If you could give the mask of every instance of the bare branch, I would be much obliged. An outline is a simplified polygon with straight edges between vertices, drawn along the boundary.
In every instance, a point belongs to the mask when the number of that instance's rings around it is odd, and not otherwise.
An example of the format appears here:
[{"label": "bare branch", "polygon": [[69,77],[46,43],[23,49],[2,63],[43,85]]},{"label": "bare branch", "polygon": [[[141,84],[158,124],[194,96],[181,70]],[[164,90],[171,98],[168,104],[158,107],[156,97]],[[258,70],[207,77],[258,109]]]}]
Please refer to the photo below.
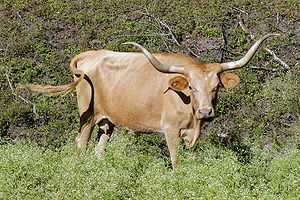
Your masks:
[{"label": "bare branch", "polygon": [[232,7],[233,9],[239,12],[244,13],[244,14],[249,15],[248,12],[247,12],[236,7]]},{"label": "bare branch", "polygon": [[3,57],[7,57],[7,55],[9,48],[10,43],[8,43],[5,48],[5,49],[2,50],[4,55]]},{"label": "bare branch", "polygon": [[[277,56],[272,50],[268,48],[264,48],[264,50],[272,56],[273,56],[274,60],[275,60],[280,64],[282,65],[285,70],[289,70],[290,69],[289,65],[288,65]],[[239,24],[243,31],[250,36],[250,38],[252,41],[255,37],[254,34],[251,33],[247,28],[244,23],[242,17],[239,22]]]},{"label": "bare branch", "polygon": [[281,64],[286,70],[289,70],[290,69],[289,65],[288,65],[277,56],[274,52],[275,51],[273,51],[268,48],[264,48],[264,50],[268,52],[269,54],[273,56],[274,60],[275,60]]},{"label": "bare branch", "polygon": [[247,28],[244,24],[244,22],[242,18],[241,18],[239,22],[239,24],[243,31],[250,36],[251,41],[252,40],[256,37],[251,33],[251,31],[247,29]]},{"label": "bare branch", "polygon": [[223,132],[219,132],[218,131],[217,136],[222,138],[226,138],[230,135],[228,134]]},{"label": "bare branch", "polygon": [[278,70],[274,69],[266,68],[262,67],[250,66],[249,68],[257,70],[261,70],[274,72],[278,72]]},{"label": "bare branch", "polygon": [[181,45],[176,38],[173,32],[169,26],[168,26],[166,22],[162,21],[159,21],[160,24],[167,29],[172,38],[172,39],[175,43],[176,44],[179,46],[181,46]]},{"label": "bare branch", "polygon": [[225,58],[225,52],[229,51],[228,50],[228,43],[226,31],[225,24],[223,23],[221,27],[223,40],[224,42],[223,48],[221,48],[221,58],[220,62],[223,63]]},{"label": "bare branch", "polygon": [[31,30],[31,26],[27,23],[26,22],[21,15],[19,11],[17,11],[16,14],[21,21],[27,26],[27,28]]},{"label": "bare branch", "polygon": [[[170,35],[171,35],[172,40],[174,41],[177,46],[182,47],[183,45],[179,43],[170,27],[165,23],[167,22],[164,22],[160,21],[161,25],[163,25],[168,30]],[[185,46],[185,47],[190,53],[191,54],[195,57],[199,58],[200,56],[193,51],[188,47]]]},{"label": "bare branch", "polygon": [[[150,17],[157,25],[155,25],[151,24],[160,31],[164,33],[156,34],[160,36],[161,36],[164,41],[164,42],[167,47],[165,39],[171,41],[177,45],[177,46],[182,47],[188,50],[190,54],[198,58],[199,57],[201,57],[188,47],[182,45],[177,39],[174,33],[170,27],[166,22],[161,20],[148,12],[148,10],[144,9],[142,10],[144,11],[139,10],[135,11],[143,15]],[[172,38],[168,38],[169,35]]]},{"label": "bare branch", "polygon": [[155,37],[159,36],[164,37],[164,36],[168,36],[171,34],[166,33],[168,34],[162,33],[156,33],[152,34],[131,34],[119,35],[114,38],[129,37]]},{"label": "bare branch", "polygon": [[20,99],[26,103],[29,104],[31,104],[33,109],[33,113],[37,116],[38,115],[36,111],[36,105],[30,101],[26,99],[20,95],[18,95],[15,91],[15,89],[14,89],[10,80],[8,74],[5,73],[9,86],[11,90],[11,92],[15,97]]},{"label": "bare branch", "polygon": [[16,14],[19,18],[22,22],[23,20],[23,19],[19,12],[20,11],[16,12]]}]

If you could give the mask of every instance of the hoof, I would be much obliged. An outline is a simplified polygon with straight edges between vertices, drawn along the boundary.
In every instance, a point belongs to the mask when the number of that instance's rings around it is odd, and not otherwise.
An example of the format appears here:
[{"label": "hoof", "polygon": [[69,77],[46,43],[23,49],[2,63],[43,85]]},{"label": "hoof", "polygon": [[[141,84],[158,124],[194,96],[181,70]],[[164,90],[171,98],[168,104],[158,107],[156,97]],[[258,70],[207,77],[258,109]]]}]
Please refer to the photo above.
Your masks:
[{"label": "hoof", "polygon": [[98,146],[95,148],[95,155],[98,157],[102,157],[104,155],[105,151],[105,149]]}]

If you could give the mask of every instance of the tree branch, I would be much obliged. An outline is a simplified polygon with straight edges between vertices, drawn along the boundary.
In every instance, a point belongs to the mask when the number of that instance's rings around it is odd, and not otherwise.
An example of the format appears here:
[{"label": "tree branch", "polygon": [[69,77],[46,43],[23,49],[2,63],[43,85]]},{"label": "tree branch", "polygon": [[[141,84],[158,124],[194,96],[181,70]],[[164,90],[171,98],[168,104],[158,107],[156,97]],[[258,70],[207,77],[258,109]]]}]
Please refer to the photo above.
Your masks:
[{"label": "tree branch", "polygon": [[250,66],[249,68],[257,70],[262,70],[267,71],[276,72],[279,70],[267,68],[262,67]]},{"label": "tree branch", "polygon": [[268,48],[264,48],[264,50],[268,52],[269,54],[273,56],[274,60],[275,60],[280,63],[283,67],[284,68],[287,70],[291,69],[290,68],[289,65],[288,65],[277,56],[273,51]]},{"label": "tree branch", "polygon": [[239,12],[244,14],[249,15],[249,13],[236,7],[232,7],[233,9]]},{"label": "tree branch", "polygon": [[252,41],[255,37],[251,32],[244,24],[244,21],[241,17],[239,23],[239,24],[243,31],[250,36],[250,38]]},{"label": "tree branch", "polygon": [[15,97],[20,99],[24,102],[28,104],[31,104],[33,109],[33,113],[37,116],[38,115],[36,111],[36,105],[30,101],[26,99],[20,95],[18,95],[15,91],[15,89],[14,89],[10,80],[8,74],[5,73],[9,86],[11,90],[11,92]]},{"label": "tree branch", "polygon": [[[155,27],[158,28],[159,31],[164,32],[162,33],[156,34],[160,36],[164,39],[168,39],[167,40],[171,41],[179,47],[187,49],[192,56],[199,58],[200,56],[188,47],[181,44],[177,39],[174,33],[170,27],[166,22],[159,19],[153,15],[148,12],[148,11],[144,9],[144,11],[138,10],[136,11],[143,15],[147,16],[154,20],[155,24],[156,23]],[[169,35],[172,38],[168,38]]]},{"label": "tree branch", "polygon": [[22,21],[23,24],[24,22],[25,26],[27,26],[28,29],[31,30],[31,26],[27,23],[26,22],[21,15],[19,11],[16,12],[17,17]]},{"label": "tree branch", "polygon": [[[263,48],[267,53],[271,55],[274,59],[275,60],[286,70],[289,70],[290,69],[289,65],[288,65],[283,61],[270,49],[265,47],[266,48]],[[239,22],[239,24],[243,31],[250,36],[250,38],[252,41],[255,37],[254,34],[251,33],[251,31],[249,31],[246,27],[242,18],[241,18]]]}]

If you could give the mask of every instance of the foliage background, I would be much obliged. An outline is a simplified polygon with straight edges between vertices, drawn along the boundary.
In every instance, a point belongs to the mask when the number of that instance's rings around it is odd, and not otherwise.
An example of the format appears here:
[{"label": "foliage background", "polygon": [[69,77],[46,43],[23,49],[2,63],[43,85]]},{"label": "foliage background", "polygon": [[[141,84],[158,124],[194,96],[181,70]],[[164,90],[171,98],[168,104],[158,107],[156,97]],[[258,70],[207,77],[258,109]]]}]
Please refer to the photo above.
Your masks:
[{"label": "foliage background", "polygon": [[[0,199],[77,199],[81,198],[96,199],[250,199],[297,199],[300,195],[300,168],[299,151],[300,145],[299,44],[300,31],[299,27],[299,3],[295,0],[280,1],[236,0],[232,1],[174,0],[153,1],[145,0],[131,1],[111,0],[62,1],[54,0],[18,0],[12,1],[0,0],[0,105]],[[285,69],[267,53],[261,49],[252,60],[247,67],[237,71],[242,80],[239,87],[229,90],[221,90],[217,106],[217,117],[203,127],[203,134],[201,139],[192,151],[185,151],[182,144],[179,150],[183,166],[175,173],[171,172],[168,154],[163,137],[152,135],[142,135],[120,128],[116,130],[104,158],[98,159],[93,156],[94,138],[91,142],[88,153],[82,157],[74,156],[72,145],[79,126],[79,118],[74,95],[56,98],[28,93],[15,90],[18,83],[65,84],[73,79],[67,68],[71,58],[77,54],[86,50],[103,48],[120,51],[133,51],[120,44],[127,41],[134,41],[144,45],[152,52],[177,52],[188,54],[192,51],[199,56],[200,62],[219,62],[235,60],[241,57],[253,42],[238,24],[242,17],[250,32],[258,38],[266,33],[275,32],[281,33],[280,37],[269,39],[264,45],[271,49],[290,66],[290,70]],[[169,27],[180,46],[171,38]],[[32,103],[25,102],[16,95],[20,95]],[[163,27],[162,22],[168,25]]]}]

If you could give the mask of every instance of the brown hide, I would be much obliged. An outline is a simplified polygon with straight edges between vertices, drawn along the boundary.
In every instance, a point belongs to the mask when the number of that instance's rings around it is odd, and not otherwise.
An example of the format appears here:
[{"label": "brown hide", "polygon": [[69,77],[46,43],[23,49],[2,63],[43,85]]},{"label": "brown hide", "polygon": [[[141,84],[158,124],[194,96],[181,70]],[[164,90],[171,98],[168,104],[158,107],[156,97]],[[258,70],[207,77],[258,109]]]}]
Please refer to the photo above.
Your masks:
[{"label": "brown hide", "polygon": [[[107,118],[115,124],[138,131],[149,132],[163,132],[163,128],[161,125],[163,117],[166,113],[172,112],[179,114],[175,118],[177,119],[172,126],[183,126],[184,129],[187,125],[180,125],[175,123],[185,121],[185,119],[192,114],[192,109],[191,104],[185,105],[179,96],[172,90],[168,90],[169,86],[169,80],[179,75],[175,74],[168,74],[159,72],[154,68],[150,64],[141,53],[122,53],[102,50],[94,52],[78,63],[78,69],[82,70],[92,80],[95,92],[95,98],[94,111],[95,115],[94,119],[95,123],[99,122],[102,118]],[[81,114],[87,110],[90,101],[91,91],[89,84],[83,81],[76,88],[80,113]],[[172,64],[179,63],[186,64],[197,64],[191,58],[180,55],[173,56],[169,55],[156,55],[159,60],[165,63]]]},{"label": "brown hide", "polygon": [[[91,99],[91,88],[94,88],[94,101],[92,126],[98,123],[103,119],[107,119],[114,124],[137,131],[148,132],[159,132],[165,134],[172,161],[173,169],[177,167],[176,148],[177,139],[181,136],[186,140],[187,147],[190,148],[194,145],[200,133],[200,119],[205,117],[198,116],[195,111],[203,109],[207,107],[213,107],[212,102],[216,95],[216,89],[219,84],[219,79],[218,74],[221,70],[220,64],[198,64],[196,61],[189,57],[177,54],[155,54],[155,57],[161,62],[168,65],[182,65],[189,70],[189,75],[180,75],[160,72],[154,68],[142,53],[131,53],[115,52],[104,50],[91,52],[91,53],[77,63],[78,70],[82,71],[91,79],[92,85],[88,84],[87,81],[83,81],[78,84],[76,88],[79,108],[81,117],[88,110]],[[88,125],[76,139],[78,147],[85,148],[91,129]],[[96,152],[104,149],[103,144],[99,144],[96,149]],[[105,143],[101,141],[98,143]]]}]

